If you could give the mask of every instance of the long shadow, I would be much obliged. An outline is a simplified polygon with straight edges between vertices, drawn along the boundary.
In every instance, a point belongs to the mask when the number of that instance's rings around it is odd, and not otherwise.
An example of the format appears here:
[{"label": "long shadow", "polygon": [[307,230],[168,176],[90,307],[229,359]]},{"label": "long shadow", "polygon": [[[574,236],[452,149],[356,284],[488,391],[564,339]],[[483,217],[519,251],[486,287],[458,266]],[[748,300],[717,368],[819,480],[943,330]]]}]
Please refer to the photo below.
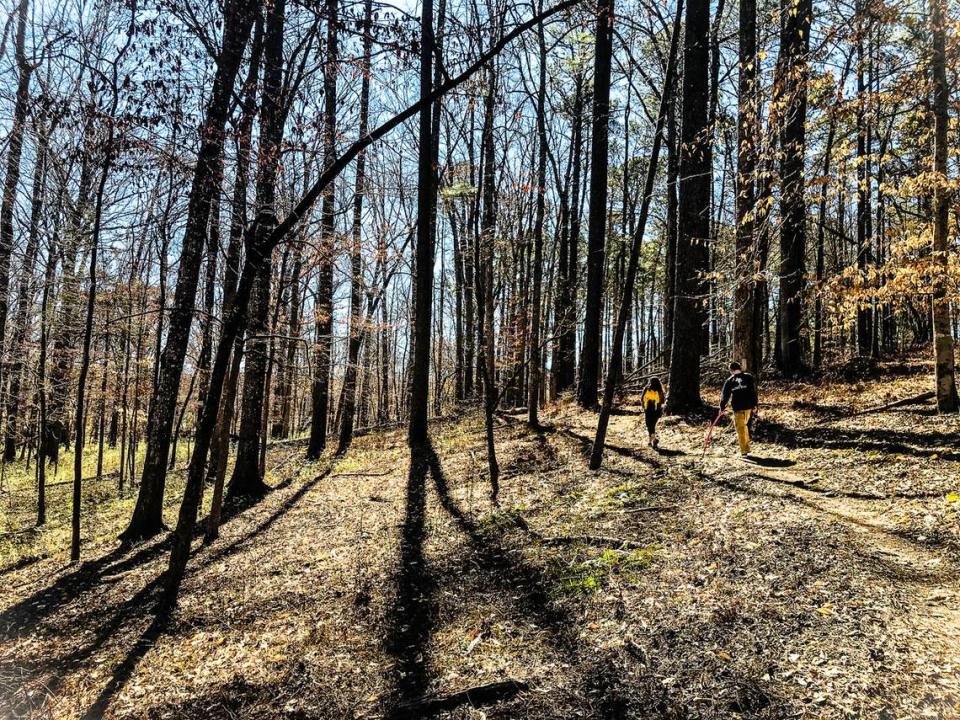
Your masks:
[{"label": "long shadow", "polygon": [[879,429],[847,430],[828,427],[795,428],[764,418],[760,424],[758,435],[759,439],[790,448],[812,448],[845,449],[901,454],[919,457],[927,457],[936,452],[942,460],[960,461],[960,453],[942,448],[960,446],[960,433],[933,432],[927,433]]},{"label": "long shadow", "polygon": [[[35,663],[19,663],[19,669],[33,677],[42,672],[51,673],[42,684],[46,695],[54,695],[70,673],[81,670],[85,663],[121,630],[128,621],[134,621],[153,609],[153,603],[162,587],[165,574],[161,573],[131,598],[107,608],[101,607],[71,618],[73,627],[95,627],[93,639],[62,657],[45,658]],[[74,579],[69,583],[60,585],[55,593],[41,592],[12,608],[3,615],[11,621],[9,636],[13,637],[32,627],[37,615],[50,615],[54,610],[41,604],[46,597],[52,605],[59,606],[77,597],[65,594],[75,587],[81,594],[102,582],[107,558],[116,558],[119,553],[119,548],[99,560],[86,564],[68,577]],[[128,680],[140,661],[167,626],[166,617],[158,616],[137,641],[114,672],[97,700],[84,717],[96,718],[101,716],[112,699]],[[314,486],[329,474],[332,465],[304,485],[258,525],[229,544],[202,558],[198,568],[235,554],[253,539],[267,530]],[[169,538],[155,543],[110,568],[110,572],[118,572],[121,566],[136,566],[170,546]],[[35,711],[34,702],[28,700],[20,703],[25,711]],[[190,555],[202,553],[204,549],[197,546]],[[43,611],[31,616],[30,611],[33,607]],[[83,586],[76,578],[83,578]]]},{"label": "long shadow", "polygon": [[[133,546],[121,544],[99,558],[84,562],[71,572],[60,577],[52,584],[13,605],[0,613],[0,638],[11,639],[20,637],[25,631],[33,629],[37,622],[53,614],[63,606],[95,588],[105,576],[119,574],[139,567],[155,559],[170,548],[172,535],[163,538]],[[307,492],[332,470],[328,467],[316,477],[305,484],[264,521],[248,533],[213,553],[204,560],[204,565],[235,554],[242,545],[268,529]],[[224,515],[223,525],[240,516],[250,507],[240,509],[235,507]],[[202,535],[205,521],[200,520],[194,529],[194,540]],[[291,483],[286,481],[272,489],[276,490],[287,486]]]},{"label": "long shadow", "polygon": [[399,568],[396,593],[390,612],[390,626],[386,642],[386,650],[394,658],[396,682],[393,697],[387,713],[388,718],[407,717],[412,703],[425,694],[428,686],[428,665],[427,644],[432,633],[434,582],[426,562],[423,546],[425,537],[426,477],[431,468],[429,457],[434,451],[428,447],[412,452],[408,477],[406,499],[406,512],[401,534]]},{"label": "long shadow", "polygon": [[942,497],[943,493],[939,492],[895,493],[882,494],[839,489],[810,484],[801,479],[794,479],[780,478],[758,473],[749,473],[741,477],[746,477],[778,484],[790,486],[829,497],[838,497],[850,499],[871,501],[901,499],[911,500],[937,498]]},{"label": "long shadow", "polygon": [[49,555],[32,555],[21,558],[13,563],[1,569],[0,570],[0,578],[1,578],[10,573],[22,570],[40,561],[47,559]]},{"label": "long shadow", "polygon": [[25,631],[33,629],[37,622],[53,614],[64,605],[95,588],[107,573],[119,573],[137,567],[154,559],[169,547],[170,542],[167,538],[139,546],[130,556],[124,557],[128,550],[119,546],[98,559],[84,562],[72,571],[60,577],[52,584],[23,599],[0,613],[0,639],[14,639],[20,637]]},{"label": "long shadow", "polygon": [[[623,457],[627,457],[641,462],[656,468],[661,468],[662,464],[637,449],[606,443],[604,447],[606,451],[612,452]],[[579,443],[581,452],[585,457],[589,457],[593,446],[593,439],[569,429],[565,428],[558,431],[564,435],[575,440]]]},{"label": "long shadow", "polygon": [[170,619],[168,615],[162,614],[156,617],[136,641],[123,660],[114,670],[107,684],[87,711],[81,716],[81,720],[97,720],[103,717],[113,698],[126,684],[142,659],[168,627]]},{"label": "long shadow", "polygon": [[440,504],[466,535],[480,565],[487,571],[491,582],[514,595],[525,618],[539,617],[541,627],[547,630],[552,643],[558,648],[575,655],[577,651],[577,639],[572,630],[572,621],[568,613],[551,601],[545,577],[540,569],[510,554],[506,548],[493,543],[482,533],[474,520],[460,509],[450,495],[447,481],[438,457],[431,448],[427,455],[432,477]]},{"label": "long shadow", "polygon": [[[930,552],[929,545],[920,542],[907,531],[887,528],[826,508],[810,499],[794,493],[776,494],[708,474],[704,474],[705,478],[732,491],[763,498],[776,498],[796,505],[800,505],[870,531],[883,534],[910,543],[923,552]],[[905,580],[920,584],[938,584],[955,581],[960,577],[960,568],[950,568],[949,570],[933,571],[909,570],[902,564],[886,560],[875,555],[866,556],[857,553],[864,560],[868,560],[874,565],[869,567],[872,572],[897,579]],[[878,564],[882,569],[873,567]],[[769,479],[761,476],[764,480]]]},{"label": "long shadow", "polygon": [[31,670],[33,676],[51,667],[55,668],[41,684],[44,692],[40,698],[29,697],[16,704],[10,703],[15,718],[37,710],[36,701],[43,703],[47,696],[56,695],[68,675],[72,672],[80,670],[89,659],[111,639],[115,637],[120,629],[130,620],[135,620],[143,617],[143,611],[149,612],[153,600],[162,586],[163,574],[150,582],[128,600],[120,604],[110,612],[101,612],[99,617],[107,617],[96,629],[91,641],[75,649],[64,657],[45,660],[31,668],[21,667]]},{"label": "long shadow", "polygon": [[306,494],[331,473],[333,465],[330,464],[311,480],[305,483],[279,506],[267,517],[249,531],[230,543],[206,555],[201,562],[202,567],[225,558],[230,557],[237,553],[249,542],[270,529],[275,523],[298,503]]}]

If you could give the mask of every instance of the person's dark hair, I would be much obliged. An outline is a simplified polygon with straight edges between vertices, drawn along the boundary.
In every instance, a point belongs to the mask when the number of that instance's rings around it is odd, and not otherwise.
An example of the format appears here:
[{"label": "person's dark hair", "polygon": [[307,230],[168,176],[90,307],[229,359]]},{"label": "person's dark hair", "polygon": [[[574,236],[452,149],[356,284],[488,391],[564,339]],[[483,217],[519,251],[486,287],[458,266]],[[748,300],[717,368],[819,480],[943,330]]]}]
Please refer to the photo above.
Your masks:
[{"label": "person's dark hair", "polygon": [[651,376],[648,381],[647,387],[655,391],[662,393],[665,392],[661,380],[656,376]]},{"label": "person's dark hair", "polygon": [[736,361],[732,361],[729,365],[729,369],[732,371],[742,370],[742,367],[740,363]]}]

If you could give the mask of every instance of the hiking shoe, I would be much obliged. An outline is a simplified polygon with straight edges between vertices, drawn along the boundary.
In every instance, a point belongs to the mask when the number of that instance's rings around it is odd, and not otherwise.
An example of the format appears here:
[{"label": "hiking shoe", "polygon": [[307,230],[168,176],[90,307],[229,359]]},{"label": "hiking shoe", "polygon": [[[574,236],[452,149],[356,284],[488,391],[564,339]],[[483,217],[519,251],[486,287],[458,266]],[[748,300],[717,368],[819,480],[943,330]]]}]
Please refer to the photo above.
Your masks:
[{"label": "hiking shoe", "polygon": [[652,448],[657,449],[659,446],[659,438],[655,436],[654,436],[651,442],[651,444]]}]

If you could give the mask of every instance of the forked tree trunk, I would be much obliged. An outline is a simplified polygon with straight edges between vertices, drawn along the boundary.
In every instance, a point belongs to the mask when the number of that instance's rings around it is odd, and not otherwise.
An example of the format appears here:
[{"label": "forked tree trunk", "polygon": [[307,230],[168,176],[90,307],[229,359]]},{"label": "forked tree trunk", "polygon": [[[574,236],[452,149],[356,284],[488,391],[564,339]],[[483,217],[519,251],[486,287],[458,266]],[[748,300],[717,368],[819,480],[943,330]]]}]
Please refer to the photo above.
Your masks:
[{"label": "forked tree trunk", "polygon": [[131,522],[121,537],[127,541],[143,540],[160,532],[163,527],[162,513],[167,461],[184,360],[189,339],[196,298],[201,254],[204,245],[215,187],[216,167],[223,152],[224,128],[231,103],[233,90],[253,21],[255,3],[250,0],[227,0],[224,7],[224,25],[222,49],[219,55],[209,103],[199,132],[200,144],[188,202],[187,218],[183,236],[177,286],[169,318],[169,330],[161,358],[159,377],[151,399],[147,428],[148,443],[139,493]]}]

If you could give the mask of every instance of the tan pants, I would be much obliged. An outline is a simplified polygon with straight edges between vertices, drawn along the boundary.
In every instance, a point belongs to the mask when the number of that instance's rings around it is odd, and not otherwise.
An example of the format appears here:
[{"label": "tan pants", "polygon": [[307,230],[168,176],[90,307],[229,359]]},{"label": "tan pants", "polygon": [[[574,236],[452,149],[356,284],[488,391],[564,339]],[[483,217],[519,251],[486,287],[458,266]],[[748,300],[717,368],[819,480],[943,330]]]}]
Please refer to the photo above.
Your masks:
[{"label": "tan pants", "polygon": [[748,454],[750,451],[750,437],[748,424],[751,416],[751,410],[746,410],[742,411],[734,411],[734,422],[737,434],[738,441],[741,454]]}]

